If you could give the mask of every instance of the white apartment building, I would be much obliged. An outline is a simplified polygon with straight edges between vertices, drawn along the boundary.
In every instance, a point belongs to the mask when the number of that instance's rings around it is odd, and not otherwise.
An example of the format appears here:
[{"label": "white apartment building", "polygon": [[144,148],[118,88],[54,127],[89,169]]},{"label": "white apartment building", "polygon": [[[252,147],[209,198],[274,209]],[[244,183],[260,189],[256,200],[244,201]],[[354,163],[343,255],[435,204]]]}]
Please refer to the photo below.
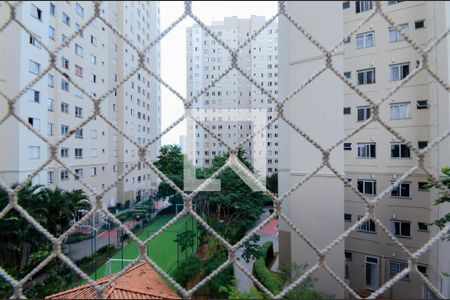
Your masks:
[{"label": "white apartment building", "polygon": [[[57,146],[57,157],[82,179],[98,191],[106,188],[116,181],[119,175],[132,167],[139,159],[138,149],[121,134],[98,115],[73,133],[74,129],[93,114],[94,105],[88,96],[101,100],[101,112],[105,119],[124,133],[140,146],[144,145],[160,132],[160,88],[158,82],[141,70],[122,84],[123,80],[138,66],[139,56],[137,52],[99,19],[95,19],[65,47],[55,53],[56,65],[64,75],[53,69],[49,71],[23,95],[16,101],[15,110],[19,117],[33,127],[51,144],[55,144],[66,136],[73,134]],[[0,58],[0,89],[9,97],[13,97],[32,80],[47,70],[50,57],[41,44],[53,51],[68,41],[69,37],[89,20],[94,13],[93,2],[45,1],[20,3],[15,16],[32,32],[28,33],[12,22],[0,35],[2,54]],[[9,184],[23,180],[49,159],[48,145],[22,124],[11,117],[0,126],[0,157],[0,179]],[[143,49],[159,34],[159,2],[134,1],[130,2],[105,2],[100,5],[100,14],[129,40],[137,49]],[[129,200],[133,202],[139,197],[146,197],[158,184],[157,178],[146,165],[141,164],[104,196],[105,206]],[[56,186],[69,190],[83,187],[59,162],[52,161],[33,179],[33,183]],[[145,54],[145,64],[159,74],[159,46],[155,46]],[[155,160],[159,147],[158,142],[147,149],[147,159]],[[0,5],[0,19],[6,20],[9,12],[5,3]],[[7,113],[6,99],[1,98],[0,115]],[[87,95],[67,80],[69,78],[85,91]]]},{"label": "white apartment building", "polygon": [[[200,90],[219,77],[231,64],[231,57],[228,51],[224,48],[210,35],[196,24],[187,28],[186,60],[187,64],[187,98],[197,95]],[[235,109],[243,110],[250,109],[256,109],[267,112],[267,122],[275,117],[275,106],[271,100],[241,74],[236,70],[232,70],[195,101],[193,107],[196,111],[222,109],[229,111]],[[239,51],[238,63],[241,68],[263,87],[277,97],[278,92],[278,25],[274,21],[254,39]],[[209,28],[233,50],[241,45],[257,30],[266,22],[265,17],[253,16],[248,19],[240,19],[236,17],[227,17],[222,21],[213,22]],[[205,123],[207,127],[232,147],[237,145],[248,136],[252,134],[252,122],[240,121],[230,121],[212,117]],[[207,167],[212,165],[213,158],[227,152],[227,148],[196,124],[195,139],[196,144],[195,165]],[[267,176],[278,171],[278,123],[273,123],[267,131],[266,144]],[[247,158],[252,159],[256,150],[252,148],[252,141],[249,141],[244,148]]]},{"label": "white apartment building", "polygon": [[[377,15],[359,29],[355,35],[345,40],[343,74],[371,99],[378,102],[406,76],[420,66],[420,56],[381,16]],[[371,200],[416,164],[417,157],[411,150],[377,122],[373,122],[343,143],[345,176],[353,186]],[[381,105],[379,111],[381,120],[421,150],[450,127],[449,93],[425,71],[421,71]],[[432,205],[439,193],[423,189],[428,177],[423,170],[417,170],[390,193],[378,202],[375,211],[376,216],[413,254],[435,235],[439,228],[427,224],[445,215],[450,210],[449,205]],[[408,266],[408,255],[389,238],[379,225],[370,219],[345,239],[345,277],[351,288],[362,296],[367,296]],[[382,9],[415,41],[423,47],[449,29],[450,6],[447,2],[429,1],[382,1]],[[450,297],[450,281],[443,274],[450,271],[450,242],[441,240],[417,260],[418,270],[430,280],[445,297]],[[344,99],[343,112],[344,135],[351,132],[371,116],[372,111],[367,102],[344,84],[343,95]],[[375,9],[374,1],[346,1],[332,11],[321,12],[321,17],[331,18],[342,13],[344,36],[353,29]],[[431,298],[435,296],[415,273],[411,273],[386,291],[382,296],[388,298]],[[450,53],[448,40],[443,40],[430,54],[429,65],[445,83],[449,82],[449,64]],[[345,186],[344,224],[346,230],[366,213],[366,204],[353,192]],[[429,152],[424,165],[438,177],[442,168],[450,165],[450,141],[446,139]],[[294,253],[298,244],[292,236],[296,234],[283,221],[280,225],[280,260],[294,260],[303,263],[305,256]],[[291,196],[284,211],[288,210],[294,223],[301,223],[302,210],[297,211],[291,207],[313,196],[300,187],[297,197]],[[341,110],[324,114],[324,118],[340,118]],[[301,24],[315,28],[312,19],[304,18]],[[291,146],[291,152],[308,153],[307,147],[302,149]],[[287,173],[294,162],[288,161],[285,166],[280,164],[280,169],[285,168]],[[289,188],[281,180],[280,193]],[[336,237],[343,232],[340,228],[333,231]],[[310,206],[305,210],[310,212],[318,207]],[[330,226],[330,219],[321,220]],[[335,141],[337,137],[328,136],[329,140]],[[285,139],[282,135],[281,140],[282,147]],[[335,44],[340,39],[336,35]],[[311,9],[311,14],[318,13]],[[285,78],[281,71],[280,78]]]}]

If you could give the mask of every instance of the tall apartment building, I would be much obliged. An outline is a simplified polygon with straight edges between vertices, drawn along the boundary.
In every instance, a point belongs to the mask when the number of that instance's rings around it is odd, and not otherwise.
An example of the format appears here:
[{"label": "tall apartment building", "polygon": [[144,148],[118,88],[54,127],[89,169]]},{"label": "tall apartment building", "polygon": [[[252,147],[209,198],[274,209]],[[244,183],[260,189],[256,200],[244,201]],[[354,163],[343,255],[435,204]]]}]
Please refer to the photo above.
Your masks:
[{"label": "tall apartment building", "polygon": [[[51,69],[16,102],[15,110],[19,117],[33,127],[50,143],[54,144],[68,135],[87,118],[93,114],[94,104],[81,90],[67,80],[69,78],[92,97],[101,101],[101,111],[104,117],[141,147],[160,132],[160,88],[158,83],[143,71],[139,71],[122,85],[121,81],[137,67],[139,58],[135,51],[99,19],[95,20],[56,54],[56,64],[63,74]],[[40,44],[54,51],[94,15],[94,4],[90,2],[62,2],[37,1],[23,3],[18,6],[16,17],[32,32],[28,33],[12,22],[0,35],[2,54],[0,58],[0,89],[9,97],[13,97],[32,80],[46,70],[50,57]],[[133,166],[139,159],[138,149],[101,118],[97,116],[74,133],[58,146],[58,158],[75,172],[77,176],[99,191],[107,187],[117,180],[118,176]],[[49,158],[48,145],[15,119],[11,117],[0,126],[0,149],[0,180],[9,184],[23,180]],[[101,4],[100,13],[136,47],[142,49],[159,34],[159,2],[138,2],[106,2]],[[141,164],[104,196],[106,206],[129,200],[133,202],[139,197],[145,197],[157,187],[158,179],[147,166]],[[57,186],[69,190],[83,187],[59,162],[52,161],[33,179],[33,183]],[[145,62],[149,68],[159,73],[160,47],[156,46],[146,53]],[[156,143],[147,149],[147,159],[154,160],[160,144]],[[6,20],[9,12],[4,2],[0,8],[0,19]],[[7,111],[6,100],[2,96],[0,111],[2,117]],[[111,91],[105,98],[101,96]]]},{"label": "tall apartment building", "polygon": [[[187,28],[187,59],[187,93],[188,97],[195,95],[212,81],[218,78],[231,64],[231,55],[213,38],[196,24]],[[267,122],[275,117],[275,104],[240,73],[236,70],[232,70],[211,88],[195,101],[193,106],[195,110],[208,110],[223,109],[227,110],[238,109],[242,111],[249,109],[261,110],[267,113]],[[239,53],[238,65],[262,86],[277,97],[278,91],[278,24],[273,22],[245,47]],[[236,17],[227,17],[222,21],[213,22],[209,28],[228,45],[233,49],[244,43],[248,38],[266,22],[265,17],[253,16],[248,19],[240,19]],[[252,133],[252,122],[242,121],[230,121],[214,117],[210,117],[206,123],[208,128],[231,146],[235,146]],[[211,136],[199,126],[195,124],[195,140],[196,144],[195,163],[199,166],[210,167],[214,157],[225,154],[227,148]],[[267,175],[278,171],[278,123],[273,123],[267,131],[266,147],[267,161]],[[244,149],[250,161],[256,153],[251,140]]]},{"label": "tall apartment building", "polygon": [[[377,15],[361,27],[355,35],[344,42],[344,75],[369,97],[377,102],[420,65],[420,56],[382,17]],[[343,143],[345,176],[349,179],[351,184],[371,200],[415,165],[417,157],[409,148],[377,122],[373,122]],[[449,93],[426,72],[422,71],[409,81],[392,96],[380,105],[379,111],[381,119],[418,149],[422,149],[450,128]],[[424,189],[427,177],[423,170],[417,170],[377,203],[375,214],[394,236],[403,243],[410,252],[418,250],[437,233],[438,227],[426,225],[449,212],[449,205],[433,206],[434,200],[438,198],[438,191]],[[345,276],[350,286],[359,294],[365,296],[379,288],[408,265],[408,255],[390,239],[378,224],[371,220],[366,222],[345,239]],[[446,2],[382,1],[382,9],[415,41],[423,47],[449,29],[450,5]],[[417,260],[418,270],[430,280],[445,297],[450,297],[450,281],[443,274],[450,271],[450,242],[441,240]],[[372,111],[367,102],[345,84],[343,114],[345,135],[351,132],[371,116]],[[320,13],[323,19],[343,13],[343,33],[348,33],[372,12],[375,7],[374,1],[349,1],[341,3],[342,7],[333,11]],[[397,298],[434,298],[433,294],[416,273],[411,273],[385,292],[382,297]],[[430,54],[429,65],[446,84],[450,76],[448,64],[450,53],[447,41],[442,41]],[[425,165],[438,177],[442,168],[450,165],[450,141],[446,139],[430,151],[425,160]],[[346,230],[366,213],[366,204],[346,186],[344,195],[345,203],[344,221]],[[280,243],[295,242],[288,236],[296,234],[283,223],[280,227]],[[285,250],[279,258],[301,260]],[[292,218],[300,223],[298,215],[291,209]],[[304,18],[302,24],[307,26],[312,24],[310,19]],[[308,198],[309,194],[300,192],[298,198]],[[290,198],[289,205],[294,205],[296,199]],[[334,111],[336,116],[343,111]]]}]

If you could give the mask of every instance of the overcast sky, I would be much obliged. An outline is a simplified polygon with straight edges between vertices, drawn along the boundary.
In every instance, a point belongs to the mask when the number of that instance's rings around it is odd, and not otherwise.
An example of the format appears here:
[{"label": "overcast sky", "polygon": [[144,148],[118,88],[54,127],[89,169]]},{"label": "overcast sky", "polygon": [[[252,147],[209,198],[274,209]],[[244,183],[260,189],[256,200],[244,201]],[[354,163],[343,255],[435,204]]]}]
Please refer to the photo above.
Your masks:
[{"label": "overcast sky", "polygon": [[[186,96],[186,27],[191,26],[194,22],[190,17],[179,24],[166,36],[161,41],[161,77],[183,96]],[[277,1],[204,1],[198,2],[194,1],[192,7],[193,13],[209,26],[212,21],[221,21],[224,17],[235,16],[242,18],[247,18],[252,15],[265,16],[269,18],[275,14],[277,10]],[[184,109],[181,100],[163,86],[161,86],[162,118],[162,132],[184,113]],[[161,1],[160,7],[161,27],[161,31],[165,30],[171,23],[181,16],[184,10],[184,3],[181,1]],[[162,144],[178,144],[179,140],[179,136],[185,134],[185,127],[183,122],[162,137]]]}]

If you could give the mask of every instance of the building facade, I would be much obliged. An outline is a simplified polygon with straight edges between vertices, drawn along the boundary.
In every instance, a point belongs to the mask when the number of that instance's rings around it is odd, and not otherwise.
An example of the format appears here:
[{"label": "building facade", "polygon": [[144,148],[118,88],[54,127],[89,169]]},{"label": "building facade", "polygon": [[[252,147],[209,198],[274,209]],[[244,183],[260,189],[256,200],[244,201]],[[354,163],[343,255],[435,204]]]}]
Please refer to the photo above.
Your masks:
[{"label": "building facade", "polygon": [[[212,81],[217,79],[231,64],[231,57],[228,51],[224,48],[211,36],[196,24],[187,28],[187,52],[187,92],[188,98],[195,96]],[[236,70],[232,70],[222,78],[210,89],[195,100],[193,104],[193,110],[208,110],[223,109],[228,111],[236,109],[243,111],[255,109],[266,112],[267,123],[275,117],[275,104],[247,79]],[[238,65],[259,84],[273,95],[277,96],[278,92],[278,24],[273,22],[238,52]],[[240,19],[236,17],[227,17],[222,21],[213,22],[209,28],[233,50],[244,43],[248,38],[266,22],[265,17],[253,16],[248,19]],[[205,123],[207,127],[225,142],[232,147],[237,145],[248,136],[252,134],[252,121],[230,121],[212,117]],[[196,166],[210,167],[214,157],[227,153],[227,148],[199,126],[195,124],[195,143],[196,153],[194,153]],[[278,171],[278,123],[274,123],[267,129],[266,147],[267,165],[267,176]],[[248,159],[260,154],[252,146],[252,141],[248,141],[243,148]]]},{"label": "building facade", "polygon": [[[344,44],[344,75],[368,96],[378,102],[410,73],[420,66],[420,55],[380,16],[375,16]],[[376,196],[415,165],[417,157],[410,148],[377,122],[373,122],[344,143],[345,163],[345,172],[352,185],[370,199]],[[381,119],[419,150],[423,149],[449,125],[448,96],[426,71],[421,71],[380,106],[379,112]],[[436,233],[437,229],[427,224],[438,218],[439,213],[433,203],[437,196],[436,192],[423,188],[427,181],[426,173],[419,169],[378,202],[375,213],[385,226],[412,252],[420,248]],[[380,287],[408,265],[408,256],[391,240],[375,222],[367,221],[348,237],[345,242],[346,274],[351,287],[363,295]],[[382,8],[415,41],[422,47],[448,29],[450,8],[448,4],[435,2],[382,1]],[[449,258],[450,254],[449,247],[445,242],[439,242],[417,260],[418,268],[446,297],[450,296],[448,277],[444,278],[442,273],[450,270]],[[370,117],[371,110],[366,101],[346,86],[344,93],[344,115],[345,133],[349,133]],[[429,298],[433,296],[416,273],[410,273],[383,295],[390,298]],[[376,7],[372,1],[343,2],[344,32],[349,32]],[[349,227],[365,214],[365,205],[351,189],[345,188],[345,228]],[[441,168],[449,165],[450,155],[442,155],[442,151],[449,148],[449,141],[444,141],[430,152],[425,159],[425,166],[438,176]],[[449,57],[448,46],[444,43],[433,50],[430,61],[431,68],[437,70],[437,66],[448,65]],[[439,70],[440,76],[448,81],[448,67]]]},{"label": "building facade", "polygon": [[[369,199],[373,199],[416,164],[418,159],[409,146],[401,141],[378,122],[372,122],[343,143],[344,172],[349,183],[344,192],[344,214],[342,221],[346,230],[366,214],[366,204],[349,188],[350,184]],[[343,47],[343,75],[354,84],[371,99],[378,102],[421,64],[421,56],[381,16],[375,15],[350,38],[346,38]],[[425,71],[421,71],[379,106],[379,114],[384,123],[392,128],[419,150],[427,147],[429,143],[450,128],[449,93]],[[427,175],[423,170],[418,169],[378,202],[375,209],[375,215],[392,234],[412,253],[419,249],[437,233],[438,227],[427,225],[433,221],[442,217],[450,210],[449,205],[433,205],[434,200],[438,198],[438,191],[426,189]],[[369,220],[361,225],[345,239],[345,277],[350,287],[362,296],[366,296],[380,287],[408,266],[408,256],[383,230],[375,221]],[[448,3],[435,1],[382,1],[382,8],[407,34],[423,48],[449,29],[450,7]],[[450,296],[450,284],[444,273],[450,272],[450,242],[439,241],[417,260],[418,270],[430,280],[446,298]],[[339,136],[351,133],[372,115],[371,106],[352,89],[344,84],[343,95],[343,109],[324,115],[322,119],[343,117],[344,131]],[[376,9],[374,1],[343,1],[331,11],[321,11],[320,15],[332,20],[336,15],[342,15],[343,37]],[[387,290],[382,297],[393,298],[431,298],[435,296],[414,271]],[[450,165],[450,141],[445,139],[427,153],[424,166],[438,177],[442,168]],[[296,234],[287,224],[280,222],[280,260],[304,262],[306,255],[293,253],[299,244],[292,236]],[[449,45],[446,39],[430,52],[429,66],[446,83],[449,78]],[[298,210],[292,208],[298,203],[317,196],[300,187],[298,195],[292,194],[282,210],[290,215],[295,224],[303,224],[301,205]],[[320,26],[312,19],[300,14],[295,17],[326,45],[326,39],[320,39]],[[292,167],[296,164],[291,156],[285,164],[280,165],[280,176],[292,176]],[[288,190],[287,180],[280,177],[280,191]],[[285,45],[292,45],[293,40],[283,40],[280,35],[280,50]],[[288,79],[283,68],[280,72],[280,84]],[[309,153],[307,146],[297,149],[297,153]],[[333,232],[336,237],[343,232],[340,225]],[[336,32],[333,40],[336,45],[340,37]],[[327,225],[334,224],[334,218],[326,219]],[[334,207],[334,201],[322,207]],[[318,232],[310,232],[314,240]],[[328,141],[337,139],[328,134]],[[284,148],[285,134],[280,145]],[[307,47],[308,42],[296,44]],[[301,100],[305,101],[307,97],[302,93]],[[316,207],[308,206],[307,213]],[[315,12],[313,8],[308,8],[313,16]],[[310,76],[318,68],[309,70]],[[289,61],[292,70],[293,62]]]},{"label": "building facade", "polygon": [[[70,42],[69,38],[90,19],[94,12],[94,4],[90,2],[60,2],[38,1],[22,3],[17,9],[16,16],[30,32],[13,25],[7,27],[0,35],[3,54],[0,59],[0,89],[9,97],[13,97],[31,81],[46,71],[50,58],[42,45],[54,52],[61,44],[69,43],[56,53],[56,66],[61,72],[51,69],[16,101],[15,110],[18,116],[36,130],[52,145],[64,139],[58,146],[57,157],[81,179],[99,192],[115,182],[120,174],[132,168],[139,159],[138,148],[117,131],[113,126],[120,130],[139,146],[143,146],[160,132],[160,88],[158,82],[141,70],[137,72],[122,84],[123,80],[138,66],[139,56],[137,52],[99,19],[95,19]],[[11,117],[0,126],[1,156],[0,175],[2,181],[9,184],[23,180],[44,163],[50,157],[47,143]],[[107,2],[100,4],[100,14],[117,29],[138,49],[143,49],[159,34],[159,2]],[[148,195],[157,187],[158,179],[145,164],[140,164],[104,196],[105,207],[128,201],[133,202]],[[83,187],[78,180],[56,161],[51,161],[32,179],[33,183],[60,187],[69,190]],[[145,61],[148,68],[159,74],[159,45],[146,52]],[[94,113],[94,105],[89,96],[99,101],[103,118],[97,116],[87,123],[83,122]],[[148,161],[155,159],[160,145],[156,143],[146,149]],[[1,19],[6,19],[8,12],[6,4],[0,4]],[[7,111],[6,101],[2,96],[0,110],[2,117]],[[80,129],[73,131],[82,124]]]}]

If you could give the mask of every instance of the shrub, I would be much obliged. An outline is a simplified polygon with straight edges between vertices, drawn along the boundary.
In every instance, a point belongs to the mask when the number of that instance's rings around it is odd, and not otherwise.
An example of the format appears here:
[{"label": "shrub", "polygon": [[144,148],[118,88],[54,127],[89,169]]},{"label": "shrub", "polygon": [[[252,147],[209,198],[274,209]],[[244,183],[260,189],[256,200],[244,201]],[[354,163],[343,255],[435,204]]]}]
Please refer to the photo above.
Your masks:
[{"label": "shrub", "polygon": [[175,270],[173,276],[176,281],[181,285],[185,287],[186,287],[187,282],[198,273],[200,272],[201,268],[201,264],[200,260],[196,255],[192,255],[178,265],[178,266]]},{"label": "shrub", "polygon": [[267,268],[266,261],[270,261],[273,256],[273,246],[272,242],[267,242],[262,245],[261,250],[263,256],[259,258],[254,262],[253,269],[253,275],[268,289],[274,294],[277,294],[281,292],[283,288],[283,283],[280,278],[275,275]]}]

